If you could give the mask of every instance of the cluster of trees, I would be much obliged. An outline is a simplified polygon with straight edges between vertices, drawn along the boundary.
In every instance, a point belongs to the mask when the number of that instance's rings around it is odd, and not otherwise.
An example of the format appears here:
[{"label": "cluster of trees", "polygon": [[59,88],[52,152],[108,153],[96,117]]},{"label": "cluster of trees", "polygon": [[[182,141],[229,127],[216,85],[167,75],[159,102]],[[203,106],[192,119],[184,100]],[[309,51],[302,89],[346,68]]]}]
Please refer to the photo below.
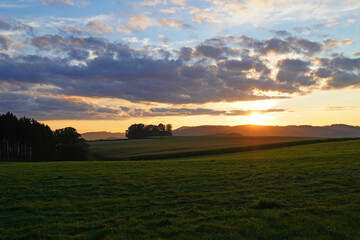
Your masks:
[{"label": "cluster of trees", "polygon": [[166,127],[164,124],[154,125],[134,124],[133,123],[126,131],[126,137],[129,139],[139,139],[147,137],[156,136],[172,136],[172,125],[167,123]]},{"label": "cluster of trees", "polygon": [[54,132],[46,125],[40,123],[33,119],[24,117],[22,118],[18,118],[10,112],[0,115],[0,159],[9,159],[29,161],[43,161],[66,160],[85,160],[87,157],[88,149],[88,145],[82,137],[75,129],[70,127],[57,130]]}]

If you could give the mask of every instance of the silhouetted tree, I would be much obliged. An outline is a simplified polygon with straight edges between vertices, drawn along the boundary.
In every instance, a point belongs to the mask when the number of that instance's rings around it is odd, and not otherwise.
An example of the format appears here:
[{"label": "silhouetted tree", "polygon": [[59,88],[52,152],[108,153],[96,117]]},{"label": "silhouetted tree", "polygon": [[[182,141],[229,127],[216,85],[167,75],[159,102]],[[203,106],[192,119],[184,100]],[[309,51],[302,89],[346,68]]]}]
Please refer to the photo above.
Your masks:
[{"label": "silhouetted tree", "polygon": [[87,159],[88,149],[89,145],[86,142],[81,136],[73,127],[68,127],[63,129],[59,129],[54,132],[55,141],[57,150],[57,156],[59,160],[66,161],[82,161]]},{"label": "silhouetted tree", "polygon": [[172,136],[172,125],[171,124],[167,124],[166,127],[166,131],[165,129],[166,133],[166,136]]},{"label": "silhouetted tree", "polygon": [[145,126],[144,124],[134,124],[130,126],[126,132],[126,137],[130,139],[138,139],[146,137]]},{"label": "silhouetted tree", "polygon": [[54,142],[52,130],[47,126],[39,123],[35,120],[24,117],[19,119],[14,115],[9,112],[0,116],[0,158],[5,159],[15,159],[29,161],[49,161],[54,160],[55,145]]},{"label": "silhouetted tree", "polygon": [[84,139],[78,134],[74,128],[66,128],[57,130],[53,133],[51,129],[46,125],[37,122],[36,120],[24,117],[19,119],[14,115],[9,112],[8,113],[0,115],[0,159],[31,161],[42,161],[65,160],[85,160],[88,152],[88,146]]},{"label": "silhouetted tree", "polygon": [[126,137],[130,139],[139,139],[147,137],[156,136],[172,136],[172,127],[170,124],[166,125],[160,124],[158,126],[154,125],[134,124],[130,126],[126,132]]}]

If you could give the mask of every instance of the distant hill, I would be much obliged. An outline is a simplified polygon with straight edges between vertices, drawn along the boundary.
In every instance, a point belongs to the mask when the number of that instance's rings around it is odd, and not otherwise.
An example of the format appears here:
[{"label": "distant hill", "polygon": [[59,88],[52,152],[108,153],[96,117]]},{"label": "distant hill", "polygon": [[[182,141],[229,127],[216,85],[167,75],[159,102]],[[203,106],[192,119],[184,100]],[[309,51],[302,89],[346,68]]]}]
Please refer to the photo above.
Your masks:
[{"label": "distant hill", "polygon": [[124,139],[125,137],[125,133],[114,133],[102,131],[103,132],[92,132],[82,133],[81,136],[86,140],[97,140],[101,139],[103,140],[120,139]]},{"label": "distant hill", "polygon": [[340,124],[334,124],[334,125],[318,127],[319,126],[311,126],[305,125],[297,126],[293,125],[287,126],[272,126],[250,125],[228,126],[209,126],[185,127],[181,127],[173,131],[173,136],[198,136],[221,135],[233,135],[238,134],[244,136],[282,136],[305,137],[360,137],[360,127]]}]

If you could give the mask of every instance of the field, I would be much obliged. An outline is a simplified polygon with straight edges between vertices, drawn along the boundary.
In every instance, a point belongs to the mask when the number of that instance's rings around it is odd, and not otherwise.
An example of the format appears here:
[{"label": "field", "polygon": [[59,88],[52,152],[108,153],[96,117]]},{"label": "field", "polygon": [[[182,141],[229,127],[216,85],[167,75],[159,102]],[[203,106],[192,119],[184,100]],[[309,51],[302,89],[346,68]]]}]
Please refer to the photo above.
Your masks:
[{"label": "field", "polygon": [[62,162],[38,163],[0,162],[0,239],[265,239],[317,239],[360,239],[360,140],[324,143],[220,155],[156,161],[84,162]]},{"label": "field", "polygon": [[251,146],[289,142],[300,141],[315,140],[316,138],[284,137],[250,137],[228,136],[199,136],[197,137],[157,137],[145,139],[120,141],[96,141],[90,142],[90,150],[96,160],[102,160],[149,159],[155,159],[172,157],[177,156],[186,156],[187,152],[191,156],[198,154],[203,155],[208,155],[212,153],[211,151],[224,150],[247,146]]}]

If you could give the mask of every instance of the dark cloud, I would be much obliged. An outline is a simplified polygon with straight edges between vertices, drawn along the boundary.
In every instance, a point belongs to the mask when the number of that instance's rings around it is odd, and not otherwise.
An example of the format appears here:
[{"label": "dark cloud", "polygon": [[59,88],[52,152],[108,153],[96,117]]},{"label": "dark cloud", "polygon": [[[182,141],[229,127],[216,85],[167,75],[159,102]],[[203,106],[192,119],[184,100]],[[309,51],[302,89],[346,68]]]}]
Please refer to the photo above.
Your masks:
[{"label": "dark cloud", "polygon": [[195,47],[195,55],[200,56],[202,56],[215,59],[224,59],[229,57],[230,56],[234,56],[240,53],[239,52],[237,49],[235,49],[228,47],[222,46],[218,46],[203,44],[201,44]]},{"label": "dark cloud", "polygon": [[317,77],[327,79],[327,84],[323,87],[326,89],[339,89],[349,87],[360,87],[360,58],[349,58],[342,56],[336,56],[332,58],[322,58],[317,60],[323,65],[317,69],[315,73]]},{"label": "dark cloud", "polygon": [[100,107],[83,101],[78,99],[66,99],[62,97],[42,97],[21,93],[6,93],[2,92],[0,95],[0,113],[4,113],[9,111],[19,116],[33,117],[39,120],[61,120],[84,119],[125,119],[131,117],[148,117],[171,116],[188,116],[207,115],[216,116],[220,115],[225,116],[240,116],[249,115],[253,113],[259,113],[263,114],[275,112],[282,112],[287,110],[281,109],[255,110],[216,110],[204,108],[152,108],[148,109],[121,107],[117,109],[112,108]]},{"label": "dark cloud", "polygon": [[79,49],[80,48],[88,50],[96,50],[109,51],[113,45],[106,40],[102,38],[98,37],[63,37],[59,35],[55,34],[49,34],[39,37],[33,37],[30,42],[36,47],[41,50],[64,50],[64,51],[75,48]]},{"label": "dark cloud", "polygon": [[312,41],[305,39],[288,38],[287,40],[291,42],[292,48],[298,53],[303,53],[307,55],[313,55],[321,51],[323,47],[322,44]]},{"label": "dark cloud", "polygon": [[294,53],[305,54],[303,55],[311,56],[316,54],[320,52],[323,48],[324,44],[305,39],[293,37],[289,37],[285,39],[273,38],[261,41],[255,39],[248,36],[243,36],[243,35],[236,38],[233,38],[230,40],[242,46],[252,48],[259,53],[263,55],[281,54]]},{"label": "dark cloud", "polygon": [[331,76],[333,72],[329,69],[325,68],[320,68],[316,70],[315,75],[320,78],[327,78]]},{"label": "dark cloud", "polygon": [[[34,84],[48,85],[55,86],[50,92],[56,94],[75,96],[96,97],[108,97],[124,99],[134,102],[153,102],[177,104],[219,102],[249,101],[274,98],[266,95],[267,91],[274,91],[279,93],[278,98],[282,98],[289,93],[302,93],[318,86],[322,79],[332,76],[332,80],[326,79],[329,88],[338,88],[358,85],[359,60],[336,55],[329,58],[308,58],[307,56],[321,49],[321,44],[304,39],[293,38],[279,39],[275,38],[262,41],[246,36],[230,36],[214,38],[194,47],[184,47],[174,55],[163,49],[154,50],[150,47],[141,49],[131,47],[121,42],[111,42],[99,37],[63,36],[56,34],[49,34],[43,36],[33,37],[30,42],[40,51],[39,55],[0,56],[0,83],[8,83],[25,89]],[[297,59],[283,59],[278,62],[276,71],[271,70],[270,64],[267,60],[265,55],[271,51],[286,53],[304,53]],[[47,57],[41,54],[43,50],[46,53],[51,50],[55,52],[53,57]],[[243,47],[234,48],[233,44],[238,44]],[[79,64],[75,66],[73,60],[77,60]],[[266,94],[259,95],[259,91]]]},{"label": "dark cloud", "polygon": [[284,30],[271,30],[270,32],[276,36],[281,37],[290,37],[291,35],[290,33]]},{"label": "dark cloud", "polygon": [[[20,31],[22,31],[26,33],[27,34],[33,35],[33,28],[30,26],[19,21],[15,19],[11,19],[7,20],[0,19],[0,30]],[[14,44],[12,43],[16,43],[15,41],[11,39],[8,35],[2,34],[0,34],[0,50],[7,50],[9,49],[11,45],[14,45],[11,47],[18,47],[23,46],[20,44]]]},{"label": "dark cloud", "polygon": [[347,87],[360,87],[360,75],[358,72],[356,73],[346,71],[338,70],[334,72],[332,77],[329,79],[325,88],[332,88],[339,89]]},{"label": "dark cloud", "polygon": [[[221,68],[215,65],[203,64],[185,64],[181,58],[169,60],[168,58],[158,59],[145,52],[139,52],[121,44],[112,44],[104,40],[96,38],[66,38],[56,35],[45,35],[47,36],[33,38],[32,43],[41,50],[57,49],[68,53],[68,58],[49,58],[29,55],[0,61],[0,68],[4,73],[0,78],[1,82],[27,82],[54,85],[58,87],[57,92],[62,94],[99,97],[111,97],[125,99],[132,101],[146,101],[170,103],[199,103],[223,101],[252,100],[267,99],[267,96],[257,96],[247,90],[256,88],[263,89],[259,80],[251,84],[252,79],[237,79],[235,84],[223,78],[234,76],[226,76]],[[76,66],[68,64],[71,59],[83,59],[87,56],[86,49],[93,49],[98,56],[93,59],[86,59],[83,65]],[[240,89],[241,81],[246,85],[246,89]]]},{"label": "dark cloud", "polygon": [[7,30],[18,31],[22,31],[30,35],[34,35],[34,29],[33,27],[18,20],[13,18],[9,18],[11,19],[5,19],[7,20],[0,19],[0,30]]},{"label": "dark cloud", "polygon": [[10,29],[11,25],[7,22],[0,19],[0,30],[6,30]]},{"label": "dark cloud", "polygon": [[292,88],[296,89],[301,86],[307,86],[314,85],[317,83],[316,82],[310,73],[310,68],[311,63],[307,61],[303,61],[298,59],[286,59],[278,61],[278,66],[279,70],[277,75],[276,78],[279,82],[291,85]]},{"label": "dark cloud", "polygon": [[245,116],[250,115],[254,113],[258,113],[263,114],[277,112],[283,112],[287,110],[283,109],[279,109],[257,110],[218,110],[203,108],[160,108],[140,109],[136,109],[123,108],[124,112],[125,110],[129,116],[134,117],[147,117],[170,116],[190,116],[201,115],[220,116],[218,115],[225,116]]},{"label": "dark cloud", "polygon": [[192,48],[190,47],[182,47],[179,52],[179,55],[183,60],[187,61],[193,58],[194,54],[194,52]]},{"label": "dark cloud", "polygon": [[115,116],[120,117],[117,110],[99,107],[79,100],[68,100],[63,98],[45,97],[36,97],[30,94],[12,93],[1,93],[0,95],[0,112],[4,113],[9,111],[19,116],[35,117],[39,120],[73,119],[101,119],[114,118]]},{"label": "dark cloud", "polygon": [[297,59],[283,59],[278,62],[278,66],[280,70],[290,71],[297,72],[307,72],[309,71],[309,67],[311,63],[308,61],[304,61]]},{"label": "dark cloud", "polygon": [[332,58],[329,63],[329,65],[333,66],[335,68],[351,71],[356,70],[360,70],[360,58],[355,58],[353,59],[341,56],[333,58]]},{"label": "dark cloud", "polygon": [[243,61],[235,60],[228,60],[224,62],[224,66],[229,70],[242,71],[246,71],[251,69],[252,67],[253,69],[253,61],[249,60],[241,60]]}]

